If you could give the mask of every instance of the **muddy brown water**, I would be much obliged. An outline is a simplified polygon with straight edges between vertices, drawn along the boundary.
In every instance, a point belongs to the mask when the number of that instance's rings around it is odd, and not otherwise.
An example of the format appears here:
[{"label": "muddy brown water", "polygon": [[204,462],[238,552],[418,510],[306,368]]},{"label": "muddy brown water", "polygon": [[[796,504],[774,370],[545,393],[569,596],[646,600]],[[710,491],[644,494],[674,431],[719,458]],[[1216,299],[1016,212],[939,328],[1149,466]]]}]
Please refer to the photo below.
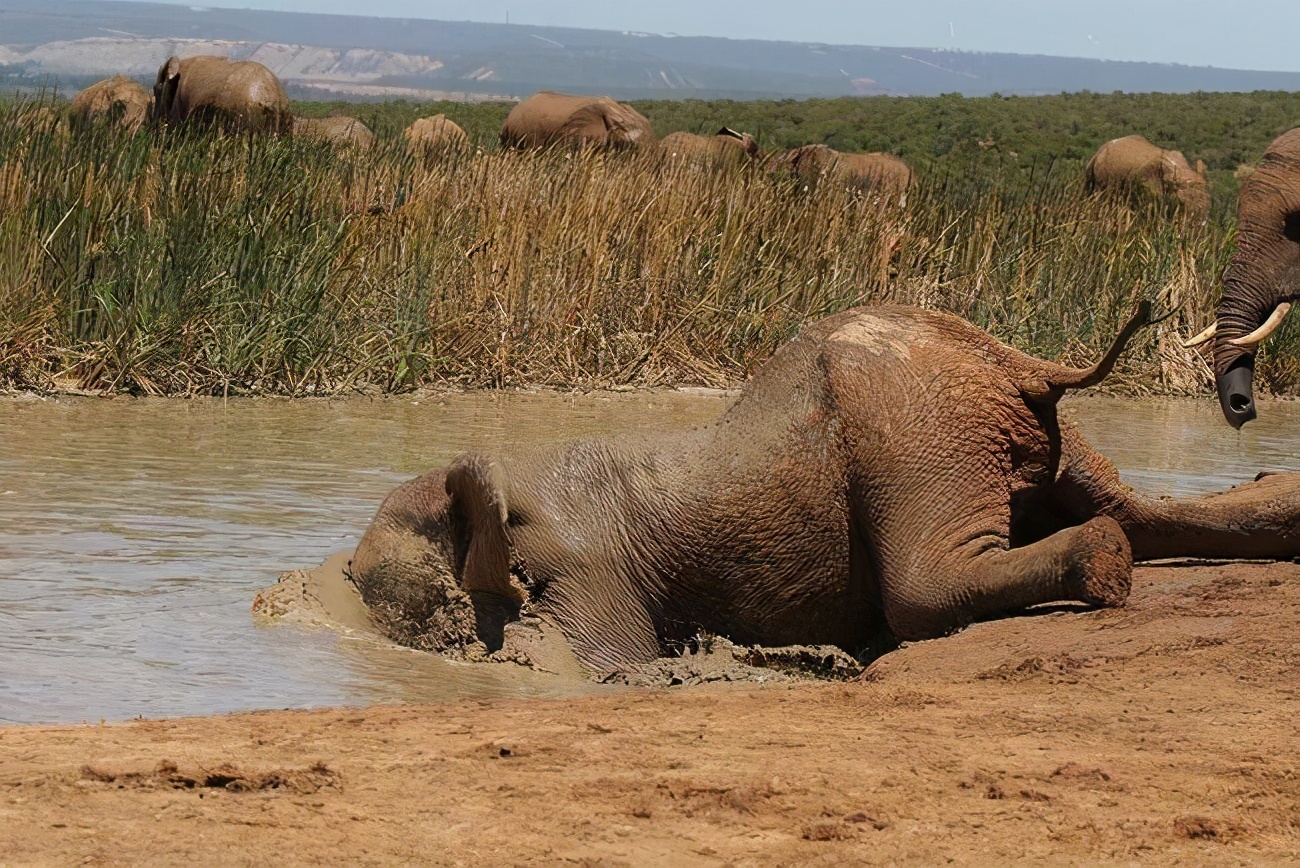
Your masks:
[{"label": "muddy brown water", "polygon": [[[24,397],[0,399],[0,723],[72,722],[205,714],[247,709],[447,700],[470,697],[575,695],[598,688],[505,666],[472,666],[341,636],[328,630],[258,624],[249,611],[254,593],[286,569],[311,566],[355,544],[384,494],[397,483],[471,448],[508,451],[513,445],[628,430],[663,430],[713,419],[726,405],[723,395],[671,393],[584,396],[484,394],[415,399],[315,401],[245,400],[114,400]],[[1209,395],[1203,400],[1080,398],[1067,403],[1065,412],[1100,450],[1117,462],[1127,482],[1154,494],[1189,494],[1227,487],[1265,469],[1300,471],[1300,402],[1270,402],[1242,433],[1228,429]]]}]

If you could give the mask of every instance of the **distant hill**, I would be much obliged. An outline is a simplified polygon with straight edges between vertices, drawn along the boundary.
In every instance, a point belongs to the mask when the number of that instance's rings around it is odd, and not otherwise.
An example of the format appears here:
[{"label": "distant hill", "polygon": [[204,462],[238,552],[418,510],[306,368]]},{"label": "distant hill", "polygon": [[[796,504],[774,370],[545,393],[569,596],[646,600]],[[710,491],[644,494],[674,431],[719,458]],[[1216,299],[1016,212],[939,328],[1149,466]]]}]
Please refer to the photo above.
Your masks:
[{"label": "distant hill", "polygon": [[0,12],[0,83],[8,88],[55,83],[73,89],[97,78],[120,72],[151,80],[160,62],[171,54],[217,53],[259,60],[274,69],[297,98],[370,99],[393,97],[476,100],[520,97],[542,88],[607,93],[623,99],[721,98],[758,99],[879,95],[998,94],[1036,95],[1087,90],[1097,92],[1300,91],[1300,74],[1039,56],[654,35],[578,29],[186,7],[150,3],[79,0],[5,0]]}]

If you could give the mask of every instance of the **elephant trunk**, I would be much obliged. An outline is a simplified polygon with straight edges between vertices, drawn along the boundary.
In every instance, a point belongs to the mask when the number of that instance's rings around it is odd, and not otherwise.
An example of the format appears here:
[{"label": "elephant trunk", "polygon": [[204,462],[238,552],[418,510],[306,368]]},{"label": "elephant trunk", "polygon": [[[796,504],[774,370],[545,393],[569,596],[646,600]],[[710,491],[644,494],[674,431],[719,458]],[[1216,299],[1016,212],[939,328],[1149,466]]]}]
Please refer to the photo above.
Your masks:
[{"label": "elephant trunk", "polygon": [[1277,291],[1277,277],[1266,264],[1270,259],[1260,256],[1249,234],[1239,234],[1238,252],[1225,273],[1222,297],[1217,311],[1214,350],[1214,364],[1216,388],[1225,420],[1235,429],[1256,417],[1256,408],[1253,398],[1253,382],[1258,340],[1253,339],[1282,300]]},{"label": "elephant trunk", "polygon": [[435,471],[410,481],[391,492],[357,546],[349,566],[350,576],[380,629],[397,642],[423,650],[450,651],[466,648],[481,640],[472,597],[456,578],[464,556],[455,547],[458,519],[451,509],[445,489],[445,473]]}]

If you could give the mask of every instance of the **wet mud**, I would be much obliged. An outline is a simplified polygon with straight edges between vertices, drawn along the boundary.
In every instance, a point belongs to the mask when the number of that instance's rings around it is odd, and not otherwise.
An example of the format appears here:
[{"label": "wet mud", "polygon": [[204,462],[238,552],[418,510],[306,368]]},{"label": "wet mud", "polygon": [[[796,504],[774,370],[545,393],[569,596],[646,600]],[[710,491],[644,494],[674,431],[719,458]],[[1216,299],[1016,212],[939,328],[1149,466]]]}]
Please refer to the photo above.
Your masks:
[{"label": "wet mud", "polygon": [[0,840],[7,863],[155,864],[189,861],[261,862],[274,853],[305,863],[831,865],[891,862],[978,864],[1006,863],[1288,864],[1300,855],[1300,772],[1295,753],[1300,715],[1300,565],[1172,563],[1138,567],[1128,607],[1101,611],[1055,610],[978,624],[952,637],[907,645],[881,657],[857,680],[840,683],[711,683],[689,688],[623,690],[567,699],[494,699],[423,705],[264,712],[104,725],[0,728]]}]

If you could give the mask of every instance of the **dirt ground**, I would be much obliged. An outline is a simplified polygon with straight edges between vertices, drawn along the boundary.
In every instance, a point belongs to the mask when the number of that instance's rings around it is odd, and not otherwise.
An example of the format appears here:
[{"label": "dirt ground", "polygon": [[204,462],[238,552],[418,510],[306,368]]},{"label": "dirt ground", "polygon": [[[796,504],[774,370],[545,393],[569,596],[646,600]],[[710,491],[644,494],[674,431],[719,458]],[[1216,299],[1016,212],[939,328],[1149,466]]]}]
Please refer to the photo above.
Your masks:
[{"label": "dirt ground", "polygon": [[1065,862],[1250,864],[1300,861],[1300,567],[1292,563],[1140,567],[1128,609],[1099,612],[1061,611],[980,624],[950,638],[907,646],[882,658],[855,684],[725,685],[616,692],[577,700],[471,702],[458,705],[259,713],[98,726],[0,728],[0,864],[339,863],[663,865]]}]

